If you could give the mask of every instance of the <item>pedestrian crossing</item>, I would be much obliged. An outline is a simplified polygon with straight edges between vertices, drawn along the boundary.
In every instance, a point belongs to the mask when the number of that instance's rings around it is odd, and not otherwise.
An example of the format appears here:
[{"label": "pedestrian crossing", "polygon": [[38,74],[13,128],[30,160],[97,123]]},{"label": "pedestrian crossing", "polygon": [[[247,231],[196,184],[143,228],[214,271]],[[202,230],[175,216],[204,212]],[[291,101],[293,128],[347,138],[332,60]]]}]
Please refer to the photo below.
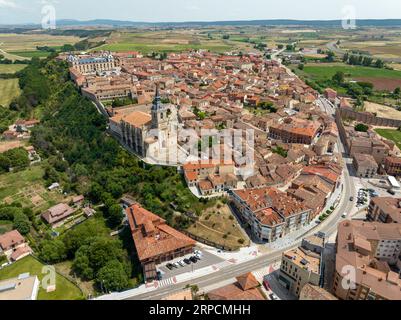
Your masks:
[{"label": "pedestrian crossing", "polygon": [[176,277],[171,277],[173,278],[164,279],[157,282],[157,287],[159,288],[166,287],[170,285],[176,284],[177,282]]}]

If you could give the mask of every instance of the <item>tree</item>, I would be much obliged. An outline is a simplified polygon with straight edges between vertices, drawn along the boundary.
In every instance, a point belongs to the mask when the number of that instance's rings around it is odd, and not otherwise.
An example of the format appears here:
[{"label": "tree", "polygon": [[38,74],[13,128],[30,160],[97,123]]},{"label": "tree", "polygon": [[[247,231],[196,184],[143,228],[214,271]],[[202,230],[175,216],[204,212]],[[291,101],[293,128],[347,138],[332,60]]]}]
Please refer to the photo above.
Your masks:
[{"label": "tree", "polygon": [[304,63],[303,65],[302,63],[298,65],[298,69],[300,70],[304,70]]},{"label": "tree", "polygon": [[66,252],[66,248],[64,244],[61,240],[56,239],[54,240],[45,240],[41,242],[40,246],[40,250],[39,257],[44,261],[51,264],[60,262],[65,260],[67,256]]},{"label": "tree", "polygon": [[124,217],[121,206],[119,204],[115,204],[108,208],[108,221],[110,225],[111,228],[114,228],[120,225]]},{"label": "tree", "polygon": [[328,62],[333,62],[335,59],[335,55],[333,51],[329,51],[327,55],[326,60]]},{"label": "tree", "polygon": [[23,214],[18,214],[14,216],[13,228],[17,230],[23,235],[29,234],[31,226],[31,222],[29,221],[28,217]]},{"label": "tree", "polygon": [[355,131],[362,132],[367,132],[369,128],[367,125],[360,123],[355,126]]},{"label": "tree", "polygon": [[332,80],[338,84],[339,85],[343,84],[345,80],[345,74],[342,72],[338,71],[333,77]]},{"label": "tree", "polygon": [[96,280],[97,285],[108,292],[113,291],[120,291],[128,288],[129,284],[129,278],[126,270],[125,269],[123,264],[117,260],[112,260],[99,270]]},{"label": "tree", "polygon": [[375,64],[374,64],[376,68],[384,68],[384,64],[383,60],[379,59],[377,60],[376,60]]}]

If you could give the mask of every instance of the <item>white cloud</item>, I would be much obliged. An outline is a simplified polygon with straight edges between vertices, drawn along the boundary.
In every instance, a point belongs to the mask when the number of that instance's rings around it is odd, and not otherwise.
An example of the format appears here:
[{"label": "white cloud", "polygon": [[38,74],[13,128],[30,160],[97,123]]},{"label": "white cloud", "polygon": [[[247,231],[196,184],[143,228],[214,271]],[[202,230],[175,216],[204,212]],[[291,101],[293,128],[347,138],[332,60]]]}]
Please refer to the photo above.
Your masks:
[{"label": "white cloud", "polygon": [[13,1],[15,0],[0,0],[0,8],[16,8],[17,6],[15,2]]}]

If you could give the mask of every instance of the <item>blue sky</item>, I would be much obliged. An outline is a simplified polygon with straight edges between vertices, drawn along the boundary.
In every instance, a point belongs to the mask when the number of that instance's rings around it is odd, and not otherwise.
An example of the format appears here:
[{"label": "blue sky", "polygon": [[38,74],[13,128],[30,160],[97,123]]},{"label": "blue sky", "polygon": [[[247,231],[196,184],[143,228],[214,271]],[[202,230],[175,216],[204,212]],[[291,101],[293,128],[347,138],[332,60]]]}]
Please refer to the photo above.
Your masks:
[{"label": "blue sky", "polygon": [[344,15],[342,11],[345,6],[354,5],[357,19],[375,18],[379,19],[388,18],[401,18],[401,0],[395,0],[288,0],[282,1],[276,0],[157,0],[43,0],[0,0],[0,24],[23,23],[30,22],[39,23],[41,19],[41,9],[47,2],[55,6],[57,19],[63,19],[67,18],[83,20],[96,19],[112,19],[153,22],[184,21],[246,20],[257,19],[299,19],[316,20],[341,19]]}]

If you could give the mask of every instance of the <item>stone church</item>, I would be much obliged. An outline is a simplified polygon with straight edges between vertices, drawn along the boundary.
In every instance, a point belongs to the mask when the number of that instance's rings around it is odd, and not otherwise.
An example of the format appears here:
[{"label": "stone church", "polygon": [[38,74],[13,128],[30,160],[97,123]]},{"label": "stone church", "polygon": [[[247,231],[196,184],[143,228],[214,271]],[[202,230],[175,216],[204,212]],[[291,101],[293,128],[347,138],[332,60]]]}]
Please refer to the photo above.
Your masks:
[{"label": "stone church", "polygon": [[151,162],[164,164],[173,161],[177,161],[177,156],[174,156],[174,151],[176,154],[177,144],[177,138],[179,125],[177,108],[175,105],[162,103],[158,87],[154,98],[150,114],[140,111],[135,111],[128,114],[116,113],[110,120],[110,129],[124,144],[141,157],[149,159]]}]

